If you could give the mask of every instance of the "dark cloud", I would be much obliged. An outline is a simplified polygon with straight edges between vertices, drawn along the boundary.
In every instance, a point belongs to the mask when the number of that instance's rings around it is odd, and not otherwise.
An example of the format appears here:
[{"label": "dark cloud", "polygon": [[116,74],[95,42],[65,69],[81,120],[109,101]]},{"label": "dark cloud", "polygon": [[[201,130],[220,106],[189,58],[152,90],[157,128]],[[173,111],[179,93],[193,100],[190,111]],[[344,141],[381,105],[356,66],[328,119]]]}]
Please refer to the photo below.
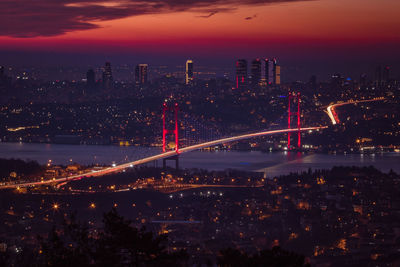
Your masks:
[{"label": "dark cloud", "polygon": [[292,2],[300,0],[191,0],[117,0],[112,2],[104,0],[4,0],[0,0],[0,36],[22,37],[53,36],[62,34],[73,31],[99,28],[98,22],[140,15],[188,11],[198,12],[202,18],[208,18],[220,12],[227,12],[235,10],[238,6],[249,5],[261,5],[284,2]]},{"label": "dark cloud", "polygon": [[218,13],[218,11],[214,11],[212,12],[211,12],[207,15],[200,15],[196,17],[205,18],[209,18],[213,16]]},{"label": "dark cloud", "polygon": [[252,16],[250,16],[245,18],[245,20],[251,20],[257,17],[257,14],[256,14]]}]

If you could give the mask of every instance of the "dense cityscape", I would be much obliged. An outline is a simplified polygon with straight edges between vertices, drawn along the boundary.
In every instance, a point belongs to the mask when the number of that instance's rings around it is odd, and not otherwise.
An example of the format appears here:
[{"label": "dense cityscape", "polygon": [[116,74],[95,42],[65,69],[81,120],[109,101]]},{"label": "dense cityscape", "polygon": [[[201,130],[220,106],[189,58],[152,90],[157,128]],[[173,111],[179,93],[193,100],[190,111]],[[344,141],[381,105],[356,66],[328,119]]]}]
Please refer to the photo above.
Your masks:
[{"label": "dense cityscape", "polygon": [[0,2],[0,267],[160,266],[273,267],[400,266],[400,66],[399,1],[323,0],[199,0],[187,1],[165,0],[83,1],[20,0]]},{"label": "dense cityscape", "polygon": [[[171,73],[159,73],[160,77],[150,81],[147,76],[148,64],[138,64],[131,79],[124,81],[113,81],[111,64],[107,62],[103,68],[102,76],[96,78],[93,70],[89,70],[86,76],[79,81],[61,81],[45,82],[30,77],[27,73],[14,77],[8,76],[4,66],[1,70],[2,106],[0,119],[3,126],[0,135],[3,142],[33,142],[87,144],[120,144],[154,146],[159,145],[161,136],[160,112],[161,106],[165,99],[172,98],[180,107],[180,130],[189,135],[205,128],[216,137],[283,126],[287,119],[288,93],[295,88],[301,93],[301,115],[303,124],[326,125],[331,124],[324,111],[328,105],[339,102],[356,101],[381,98],[387,105],[377,102],[374,108],[370,108],[372,103],[356,109],[360,112],[351,112],[351,107],[341,108],[345,112],[342,131],[346,129],[346,124],[357,125],[357,129],[346,130],[362,132],[365,136],[352,133],[353,143],[347,142],[351,149],[357,148],[356,139],[369,140],[373,146],[376,139],[376,145],[397,146],[396,139],[399,129],[397,114],[391,114],[396,105],[399,94],[399,82],[390,76],[389,67],[377,67],[375,75],[370,77],[362,73],[358,79],[348,78],[342,74],[334,74],[328,82],[318,82],[313,75],[308,82],[280,83],[280,68],[275,61],[271,71],[267,67],[270,62],[266,61],[262,72],[260,59],[255,59],[248,74],[247,60],[238,60],[236,66],[235,81],[225,78],[193,79],[197,73],[193,69],[193,61],[181,79]],[[328,150],[332,140],[326,138],[317,143],[309,143],[321,149]],[[364,121],[372,124],[375,119],[382,125],[377,129],[371,129]],[[271,81],[265,78],[272,71],[272,75]],[[205,138],[199,134],[198,138]]]},{"label": "dense cityscape", "polygon": [[[91,233],[101,228],[102,215],[112,209],[131,220],[134,227],[144,227],[154,233],[168,235],[167,250],[173,253],[180,251],[186,253],[180,264],[215,264],[222,261],[220,252],[229,247],[251,254],[261,250],[278,246],[305,256],[304,262],[316,266],[323,264],[352,266],[372,262],[379,264],[391,264],[398,261],[398,200],[399,175],[392,171],[384,173],[372,167],[335,167],[330,170],[317,170],[271,177],[263,173],[234,170],[214,171],[151,166],[143,167],[130,165],[131,169],[123,169],[94,180],[86,177],[113,167],[106,164],[84,165],[71,161],[59,165],[50,160],[45,164],[4,158],[1,163],[2,186],[9,189],[2,192],[2,244],[2,262],[17,265],[27,265],[38,252],[40,245],[37,235],[47,235],[53,225],[59,225],[75,211]],[[96,79],[95,72],[90,69],[81,81],[59,81],[47,82],[27,76],[11,76],[5,67],[1,68],[3,98],[1,111],[2,142],[45,143],[76,145],[97,145],[153,147],[160,149],[163,142],[163,116],[173,128],[174,118],[168,118],[168,109],[162,110],[162,103],[179,105],[179,142],[181,147],[243,133],[285,128],[290,110],[294,129],[298,126],[296,110],[287,106],[301,107],[299,117],[303,125],[330,126],[317,131],[300,133],[301,147],[297,143],[297,131],[292,134],[293,143],[289,145],[287,135],[272,135],[215,145],[202,153],[217,151],[254,151],[303,154],[324,153],[358,154],[393,153],[399,152],[400,119],[397,112],[400,84],[390,76],[389,68],[377,68],[374,78],[361,75],[359,81],[336,73],[328,82],[317,82],[315,75],[307,82],[285,83],[281,81],[280,68],[276,60],[252,60],[249,73],[246,59],[235,62],[235,78],[198,78],[194,60],[187,60],[184,73],[162,73],[150,80],[147,76],[152,66],[139,63],[134,69],[133,80],[115,81],[110,62],[105,63],[101,76]],[[167,138],[166,150],[177,149],[173,138]],[[33,182],[35,186],[24,186]],[[296,88],[298,95],[291,91]]]}]

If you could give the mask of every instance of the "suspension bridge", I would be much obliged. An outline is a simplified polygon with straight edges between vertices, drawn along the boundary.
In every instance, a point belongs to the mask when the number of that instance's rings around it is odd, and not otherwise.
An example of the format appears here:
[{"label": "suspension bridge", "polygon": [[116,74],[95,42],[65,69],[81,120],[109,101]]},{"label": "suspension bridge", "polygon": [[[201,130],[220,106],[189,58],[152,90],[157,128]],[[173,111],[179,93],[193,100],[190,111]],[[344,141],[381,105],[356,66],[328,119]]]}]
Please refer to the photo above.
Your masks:
[{"label": "suspension bridge", "polygon": [[[179,105],[176,103],[164,103],[162,107],[163,116],[162,117],[163,128],[162,135],[163,139],[162,144],[162,152],[158,154],[139,159],[129,162],[97,170],[92,170],[85,173],[65,177],[61,177],[45,180],[15,184],[4,184],[0,186],[0,189],[28,187],[50,184],[66,183],[67,182],[84,178],[104,176],[110,174],[120,172],[133,167],[158,160],[164,160],[164,166],[166,160],[172,159],[178,162],[178,158],[180,154],[187,153],[192,151],[225,144],[248,139],[265,136],[281,134],[287,134],[288,140],[288,150],[292,149],[291,142],[291,133],[297,134],[297,147],[301,149],[301,132],[308,132],[317,131],[321,129],[327,128],[327,126],[301,127],[300,105],[301,101],[300,93],[290,93],[288,99],[288,128],[262,131],[234,136],[215,139],[216,140],[206,141],[196,144],[180,147],[178,112],[179,112]],[[172,136],[174,141],[173,150],[168,149],[167,139]],[[296,116],[296,128],[291,128],[293,116]],[[296,111],[292,111],[291,103],[297,105]],[[167,115],[173,118],[173,123],[168,123]],[[174,127],[167,128],[172,125]]]}]

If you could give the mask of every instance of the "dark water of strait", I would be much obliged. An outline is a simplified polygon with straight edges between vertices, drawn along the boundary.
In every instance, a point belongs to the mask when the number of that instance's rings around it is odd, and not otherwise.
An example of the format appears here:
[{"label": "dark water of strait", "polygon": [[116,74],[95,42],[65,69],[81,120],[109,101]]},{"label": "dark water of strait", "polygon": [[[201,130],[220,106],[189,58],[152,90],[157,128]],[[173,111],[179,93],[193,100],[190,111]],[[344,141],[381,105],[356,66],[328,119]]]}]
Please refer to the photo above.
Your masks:
[{"label": "dark water of strait", "polygon": [[[373,166],[385,172],[391,169],[400,174],[400,153],[353,154],[349,154],[345,155],[341,154],[322,154],[291,152],[267,152],[267,153],[256,151],[217,151],[213,152],[201,151],[195,151],[180,155],[180,161],[179,163],[181,168],[198,168],[210,170],[241,169],[239,170],[265,172],[268,177],[276,176],[296,172],[305,171],[309,169],[328,169],[334,166]],[[81,164],[107,164],[128,162],[160,153],[159,148],[81,145],[38,144],[22,143],[0,143],[0,158],[14,158],[35,160],[42,164],[47,163],[49,159],[55,164],[67,164],[74,162]],[[161,160],[156,164],[161,167]]]}]

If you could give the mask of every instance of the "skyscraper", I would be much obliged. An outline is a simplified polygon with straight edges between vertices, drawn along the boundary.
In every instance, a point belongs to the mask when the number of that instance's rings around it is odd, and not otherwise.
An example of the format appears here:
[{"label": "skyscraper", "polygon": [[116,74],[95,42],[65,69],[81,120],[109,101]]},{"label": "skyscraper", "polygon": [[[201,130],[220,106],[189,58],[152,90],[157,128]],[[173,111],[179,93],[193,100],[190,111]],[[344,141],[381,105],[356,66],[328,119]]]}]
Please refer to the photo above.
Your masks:
[{"label": "skyscraper", "polygon": [[93,69],[89,69],[87,72],[86,76],[87,80],[87,88],[93,89],[95,86],[95,71],[94,73]]},{"label": "skyscraper", "polygon": [[379,87],[381,85],[382,81],[382,67],[380,66],[378,66],[375,71],[375,86]]},{"label": "skyscraper", "polygon": [[9,85],[11,85],[11,77],[8,77],[5,72],[5,68],[4,66],[0,66],[0,86]]},{"label": "skyscraper", "polygon": [[186,61],[186,72],[185,81],[186,85],[188,85],[192,83],[193,81],[193,61],[189,59],[189,60]]},{"label": "skyscraper", "polygon": [[261,60],[259,59],[255,59],[252,61],[251,70],[251,83],[253,86],[260,85],[261,81],[261,75],[262,71],[261,64]]},{"label": "skyscraper", "polygon": [[142,85],[147,83],[148,77],[148,64],[138,64],[136,67],[135,72],[135,76],[136,84],[138,84]]},{"label": "skyscraper", "polygon": [[388,83],[390,79],[390,68],[389,66],[385,66],[383,70],[382,79],[384,83]]},{"label": "skyscraper", "polygon": [[236,87],[237,89],[241,88],[245,88],[247,85],[247,61],[244,59],[240,59],[236,61]]},{"label": "skyscraper", "polygon": [[367,75],[368,74],[364,73],[360,75],[360,87],[363,88],[367,86]]},{"label": "skyscraper", "polygon": [[106,62],[105,65],[102,77],[103,87],[106,89],[111,89],[113,86],[113,79],[111,67],[111,63],[110,62]]},{"label": "skyscraper", "polygon": [[2,66],[0,66],[0,84],[1,86],[4,82],[5,83],[6,78],[4,70],[4,67]]},{"label": "skyscraper", "polygon": [[268,86],[269,85],[275,85],[276,83],[276,68],[277,64],[276,59],[265,59],[265,78]]},{"label": "skyscraper", "polygon": [[317,85],[317,79],[316,75],[312,75],[310,78],[309,82],[310,88],[313,91],[311,92],[315,92]]},{"label": "skyscraper", "polygon": [[278,65],[276,65],[275,78],[275,83],[276,85],[280,85],[281,83],[281,67]]}]

